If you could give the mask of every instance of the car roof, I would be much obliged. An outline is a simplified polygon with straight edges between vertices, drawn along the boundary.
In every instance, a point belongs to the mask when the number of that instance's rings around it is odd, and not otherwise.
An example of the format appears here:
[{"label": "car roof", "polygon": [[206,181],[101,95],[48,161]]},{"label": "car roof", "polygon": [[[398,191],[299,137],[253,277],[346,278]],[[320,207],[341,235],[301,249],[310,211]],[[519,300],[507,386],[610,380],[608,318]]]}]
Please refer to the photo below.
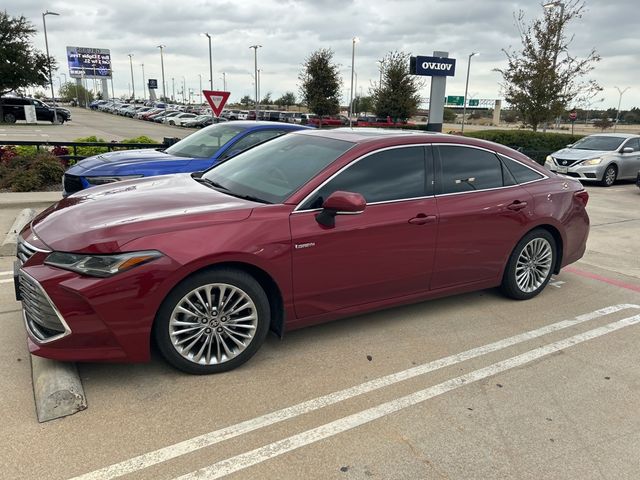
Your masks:
[{"label": "car roof", "polygon": [[601,136],[608,137],[631,138],[633,138],[640,137],[640,135],[635,134],[621,133],[596,133],[598,134],[592,134],[587,136],[590,137]]},{"label": "car roof", "polygon": [[340,128],[321,130],[315,129],[311,131],[299,132],[308,135],[320,136],[357,143],[363,143],[370,140],[377,140],[383,138],[404,138],[412,136],[430,136],[443,135],[448,137],[452,137],[452,135],[441,134],[437,132],[433,132],[417,130],[396,130],[377,128],[358,127],[358,128],[341,127]]},{"label": "car roof", "polygon": [[224,123],[230,125],[240,125],[244,126],[248,129],[259,128],[283,129],[296,130],[306,130],[312,128],[299,125],[292,124],[279,122],[265,121],[257,121],[237,120],[226,122]]}]

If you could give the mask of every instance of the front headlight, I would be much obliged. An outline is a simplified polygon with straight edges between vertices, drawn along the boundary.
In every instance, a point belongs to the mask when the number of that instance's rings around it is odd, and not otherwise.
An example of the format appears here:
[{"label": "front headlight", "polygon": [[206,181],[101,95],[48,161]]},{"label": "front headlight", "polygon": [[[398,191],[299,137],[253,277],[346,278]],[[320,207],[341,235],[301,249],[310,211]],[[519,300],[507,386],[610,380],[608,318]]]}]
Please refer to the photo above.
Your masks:
[{"label": "front headlight", "polygon": [[47,256],[44,263],[48,265],[73,271],[81,274],[98,277],[108,277],[146,263],[162,256],[160,252],[153,250],[107,255],[93,255],[58,252],[53,252]]},{"label": "front headlight", "polygon": [[89,184],[93,186],[97,186],[112,183],[119,181],[140,178],[144,175],[128,175],[126,176],[106,176],[88,177],[84,177]]},{"label": "front headlight", "polygon": [[596,158],[592,159],[586,160],[582,162],[581,161],[581,165],[590,166],[597,165],[601,163],[602,162],[602,158]]},{"label": "front headlight", "polygon": [[546,164],[555,165],[555,161],[551,155],[548,155],[546,158],[545,162]]}]

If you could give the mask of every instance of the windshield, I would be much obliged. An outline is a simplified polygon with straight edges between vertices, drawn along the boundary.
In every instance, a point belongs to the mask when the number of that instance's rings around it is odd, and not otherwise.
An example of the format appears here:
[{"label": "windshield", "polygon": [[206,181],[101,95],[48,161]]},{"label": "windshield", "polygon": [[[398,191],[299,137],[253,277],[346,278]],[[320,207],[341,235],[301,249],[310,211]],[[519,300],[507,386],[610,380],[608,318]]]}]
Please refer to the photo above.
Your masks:
[{"label": "windshield", "polygon": [[617,150],[625,139],[624,137],[604,136],[589,136],[581,139],[574,144],[571,148],[574,149],[599,151],[612,151]]},{"label": "windshield", "polygon": [[177,156],[197,158],[210,158],[223,146],[239,133],[249,128],[249,126],[237,125],[216,124],[201,130],[188,136],[182,140],[167,148],[166,153]]},{"label": "windshield", "polygon": [[241,197],[245,196],[258,198],[268,203],[281,203],[355,144],[329,138],[295,134],[288,134],[255,147],[214,167],[202,176],[230,193]]}]

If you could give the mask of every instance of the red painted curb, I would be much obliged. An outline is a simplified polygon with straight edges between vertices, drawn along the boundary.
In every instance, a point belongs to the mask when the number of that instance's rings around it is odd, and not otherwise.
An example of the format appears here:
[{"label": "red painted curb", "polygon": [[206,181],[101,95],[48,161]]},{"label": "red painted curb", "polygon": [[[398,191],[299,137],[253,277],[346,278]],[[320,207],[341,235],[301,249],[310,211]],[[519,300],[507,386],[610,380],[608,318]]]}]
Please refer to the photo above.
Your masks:
[{"label": "red painted curb", "polygon": [[573,267],[569,266],[562,269],[561,271],[575,274],[583,277],[592,279],[596,280],[630,290],[637,292],[640,292],[640,285],[633,284],[609,278],[596,274],[592,273]]}]

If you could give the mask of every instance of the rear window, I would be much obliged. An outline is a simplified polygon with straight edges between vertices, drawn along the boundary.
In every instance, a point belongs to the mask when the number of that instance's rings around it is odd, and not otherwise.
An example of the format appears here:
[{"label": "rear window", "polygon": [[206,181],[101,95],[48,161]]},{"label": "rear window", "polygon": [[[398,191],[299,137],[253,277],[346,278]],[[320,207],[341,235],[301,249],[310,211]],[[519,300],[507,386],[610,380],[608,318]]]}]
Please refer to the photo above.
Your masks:
[{"label": "rear window", "polygon": [[515,179],[517,183],[525,183],[541,179],[543,175],[528,167],[507,157],[500,155],[501,159],[507,168]]}]

